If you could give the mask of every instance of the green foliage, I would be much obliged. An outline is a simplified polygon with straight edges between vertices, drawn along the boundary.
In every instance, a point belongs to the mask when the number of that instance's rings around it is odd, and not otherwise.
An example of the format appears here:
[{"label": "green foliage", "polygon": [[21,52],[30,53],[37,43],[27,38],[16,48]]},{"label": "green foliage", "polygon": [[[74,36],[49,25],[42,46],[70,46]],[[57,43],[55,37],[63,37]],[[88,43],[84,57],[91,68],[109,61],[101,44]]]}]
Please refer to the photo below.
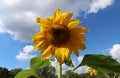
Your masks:
[{"label": "green foliage", "polygon": [[34,69],[26,69],[28,70],[24,70],[18,73],[15,77],[16,78],[27,78],[31,76],[39,77],[36,73]]},{"label": "green foliage", "polygon": [[[97,76],[93,75],[94,76],[90,76],[89,73],[85,73],[81,74],[75,73],[70,70],[66,71],[62,78],[119,78],[120,76],[119,74],[112,73],[106,72],[108,73],[104,73],[98,72]],[[50,66],[49,67],[41,68],[43,69],[36,70],[36,74],[40,76],[39,78],[57,78],[55,70],[55,68]],[[0,67],[0,74],[2,74],[0,77],[1,78],[15,78],[14,75],[17,75],[15,74],[19,72],[23,69],[20,68],[9,70],[6,68],[4,68]],[[29,77],[27,78],[37,78],[39,77],[31,76]],[[7,72],[4,71],[8,70],[7,71]],[[9,77],[8,75],[9,73]]]},{"label": "green foliage", "polygon": [[[31,59],[30,64],[30,69],[24,70],[18,73],[15,77],[16,78],[27,78],[31,76],[39,77],[37,71],[37,70],[50,66],[51,63],[50,60],[46,59],[47,60],[43,60],[42,61],[41,56],[37,56],[39,57],[35,57]],[[53,62],[53,59],[52,60]],[[48,74],[47,73],[47,75],[48,75]]]},{"label": "green foliage", "polygon": [[65,63],[67,66],[74,67],[73,62],[72,64],[72,59],[70,57],[69,60],[65,60]]},{"label": "green foliage", "polygon": [[9,72],[7,68],[4,68],[0,67],[0,78],[8,78],[9,76]]},{"label": "green foliage", "polygon": [[24,70],[17,74],[15,78],[56,78],[56,72],[54,67],[50,66],[48,67],[46,67],[41,69],[33,70],[35,69],[30,69]]},{"label": "green foliage", "polygon": [[[91,76],[87,73],[80,74],[72,72],[70,73],[72,74],[68,73],[70,74],[66,73],[64,74],[62,78],[98,78],[95,76]],[[102,77],[101,76],[101,78],[102,78]]]},{"label": "green foliage", "polygon": [[31,68],[38,69],[40,69],[48,66],[52,63],[47,59],[43,60],[41,60],[41,56],[37,56],[39,57],[35,57],[31,59],[30,64]]},{"label": "green foliage", "polygon": [[54,67],[50,66],[48,67],[47,67],[37,70],[38,75],[39,73],[40,78],[55,78],[56,74],[56,71]]},{"label": "green foliage", "polygon": [[4,68],[0,67],[0,78],[14,78],[16,74],[22,70],[22,69],[19,68],[15,69],[9,70],[6,68]]},{"label": "green foliage", "polygon": [[20,68],[16,68],[18,69],[13,69],[9,71],[9,78],[14,78],[15,76],[18,72],[22,71],[22,69]]},{"label": "green foliage", "polygon": [[[72,70],[75,70],[81,66],[85,66],[83,65],[91,67],[95,69],[99,72],[104,72],[103,74],[99,74],[96,76],[94,76],[90,77],[88,74],[83,76],[83,75],[76,74],[71,71],[71,70],[66,73],[69,73],[69,75],[64,75],[63,78],[65,77],[67,78],[102,78],[100,77],[105,78],[109,78],[110,76],[109,72],[110,73],[113,72],[113,77],[114,75],[114,73],[120,73],[120,64],[115,60],[110,57],[112,56],[108,56],[96,54],[86,54],[83,59],[81,63],[76,67]],[[48,60],[43,60],[42,61],[41,56],[37,56],[39,57],[35,57],[31,59],[30,64],[30,69],[24,70],[18,73],[15,77],[16,78],[56,78],[56,72],[54,68],[50,67],[52,61],[53,63],[54,59],[50,60],[46,59]],[[66,61],[65,60],[65,64],[72,67],[74,66],[71,59],[70,59]]]},{"label": "green foliage", "polygon": [[97,54],[86,54],[83,59],[81,63],[82,64],[79,64],[76,68],[72,69],[75,70],[81,66],[84,66],[85,65],[93,68],[97,70],[97,71],[104,72],[109,72],[120,73],[120,64],[115,60],[110,57],[112,56],[108,56]]}]

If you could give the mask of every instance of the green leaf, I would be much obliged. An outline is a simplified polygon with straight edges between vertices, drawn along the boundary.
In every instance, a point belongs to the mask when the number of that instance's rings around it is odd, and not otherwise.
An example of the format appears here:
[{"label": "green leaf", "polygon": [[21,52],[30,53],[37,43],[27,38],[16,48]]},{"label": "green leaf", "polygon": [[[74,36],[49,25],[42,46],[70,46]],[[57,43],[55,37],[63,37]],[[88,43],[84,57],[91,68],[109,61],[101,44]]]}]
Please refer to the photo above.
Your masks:
[{"label": "green leaf", "polygon": [[16,78],[27,78],[31,76],[39,77],[36,73],[34,69],[26,69],[28,70],[24,70],[18,73],[15,77]]},{"label": "green leaf", "polygon": [[99,54],[86,54],[83,59],[81,63],[82,64],[79,64],[76,68],[72,69],[75,70],[81,66],[84,66],[85,65],[93,68],[97,70],[97,71],[104,72],[109,72],[120,73],[120,63],[119,63],[115,60],[110,57],[112,56],[107,56]]},{"label": "green leaf", "polygon": [[65,63],[67,66],[74,67],[74,66],[72,62],[71,58],[68,59],[70,60],[65,60]]},{"label": "green leaf", "polygon": [[31,59],[30,64],[31,68],[38,69],[40,69],[48,66],[52,63],[47,59],[43,60],[42,61],[40,56],[39,56],[37,57],[35,57]]}]

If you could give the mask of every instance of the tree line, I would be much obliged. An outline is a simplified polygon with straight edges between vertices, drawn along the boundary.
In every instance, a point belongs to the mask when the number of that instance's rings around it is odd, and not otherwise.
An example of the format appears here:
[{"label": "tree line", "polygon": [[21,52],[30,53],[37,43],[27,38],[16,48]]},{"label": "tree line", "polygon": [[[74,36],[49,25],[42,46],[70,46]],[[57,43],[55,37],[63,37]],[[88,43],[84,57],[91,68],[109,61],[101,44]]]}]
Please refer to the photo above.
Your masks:
[{"label": "tree line", "polygon": [[17,73],[21,71],[23,70],[21,68],[17,68],[15,69],[9,70],[6,68],[0,67],[0,78],[14,78]]},{"label": "tree line", "polygon": [[[90,76],[89,73],[77,74],[79,73],[72,72],[69,70],[65,72],[65,75],[64,73],[62,78],[119,78],[120,75],[112,73],[99,73],[95,76],[96,75]],[[51,66],[47,67],[46,67],[42,69],[38,70],[36,70],[36,72],[39,76],[39,78],[57,78],[57,74],[55,68]],[[6,68],[0,67],[0,78],[15,78],[15,75],[21,71],[24,69],[18,68],[15,69],[9,70]],[[33,76],[29,76],[31,77],[27,77],[30,78],[37,78]]]},{"label": "tree line", "polygon": [[[38,70],[36,70],[36,72],[40,77],[41,78],[56,78],[56,72],[54,67],[45,67],[45,68]],[[21,71],[24,69],[18,68],[10,70],[6,68],[2,67],[0,67],[0,78],[15,78],[15,75]],[[37,77],[31,76],[28,78],[35,78]]]}]

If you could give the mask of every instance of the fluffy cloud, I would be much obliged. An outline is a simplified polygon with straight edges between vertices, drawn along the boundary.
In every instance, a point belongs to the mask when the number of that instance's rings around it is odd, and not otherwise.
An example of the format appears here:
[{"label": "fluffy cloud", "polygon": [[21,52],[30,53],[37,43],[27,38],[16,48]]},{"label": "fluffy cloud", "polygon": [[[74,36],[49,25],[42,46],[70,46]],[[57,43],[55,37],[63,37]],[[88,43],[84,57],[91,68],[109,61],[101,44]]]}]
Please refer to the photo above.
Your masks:
[{"label": "fluffy cloud", "polygon": [[[89,13],[96,12],[100,9],[106,8],[109,5],[111,5],[113,0],[91,0],[68,0],[70,1],[64,0],[10,0],[12,1],[6,0],[0,0],[0,33],[2,33],[6,32],[10,34],[13,38],[13,39],[17,40],[26,41],[31,41],[31,39],[32,35],[39,31],[39,27],[36,23],[35,21],[36,17],[43,17],[43,18],[47,16],[48,15],[52,15],[52,14],[56,8],[60,8],[63,11],[73,11],[74,13],[74,17],[80,14],[80,12],[87,13],[87,12]],[[98,5],[99,3],[99,6],[95,6],[96,4]]]},{"label": "fluffy cloud", "polygon": [[28,60],[36,56],[37,55],[31,55],[27,53],[20,52],[19,55],[16,56],[17,59],[23,61]]},{"label": "fluffy cloud", "polygon": [[[88,66],[82,66],[80,67],[74,71],[77,73],[86,73],[86,67]],[[79,56],[78,59],[78,63],[79,65],[82,61],[84,56]],[[76,65],[77,67],[77,64]]]},{"label": "fluffy cloud", "polygon": [[34,47],[31,45],[27,46],[29,45],[25,46],[23,49],[23,52],[29,53],[34,51]]},{"label": "fluffy cloud", "polygon": [[75,72],[80,74],[83,73],[87,73],[86,68],[88,67],[86,66],[82,66],[78,68]]},{"label": "fluffy cloud", "polygon": [[0,32],[4,32],[2,26],[3,24],[1,18],[0,20]]},{"label": "fluffy cloud", "polygon": [[112,57],[116,59],[120,62],[120,44],[114,44],[112,48],[110,49],[109,53],[110,53]]},{"label": "fluffy cloud", "polygon": [[92,2],[88,11],[88,13],[96,13],[100,10],[105,8],[113,4],[114,2],[114,0],[92,0]]},{"label": "fluffy cloud", "polygon": [[28,60],[36,56],[37,55],[31,53],[34,52],[34,47],[31,45],[28,46],[28,45],[24,47],[22,51],[20,51],[18,55],[17,54],[16,59],[23,61]]}]

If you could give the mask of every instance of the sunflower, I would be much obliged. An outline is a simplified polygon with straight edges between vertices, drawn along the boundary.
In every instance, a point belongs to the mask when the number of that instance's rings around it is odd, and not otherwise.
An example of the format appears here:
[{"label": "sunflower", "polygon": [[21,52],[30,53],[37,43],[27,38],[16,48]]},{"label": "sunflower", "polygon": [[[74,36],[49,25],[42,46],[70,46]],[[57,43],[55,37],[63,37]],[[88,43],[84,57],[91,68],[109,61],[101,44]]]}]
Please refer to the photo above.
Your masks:
[{"label": "sunflower", "polygon": [[89,73],[90,71],[90,76],[95,75],[97,75],[97,71],[94,69],[90,67],[87,67],[86,69]]},{"label": "sunflower", "polygon": [[60,64],[62,64],[67,60],[70,58],[70,54],[73,52],[76,56],[79,56],[79,51],[77,50],[81,49],[79,50],[84,50],[86,47],[84,43],[86,40],[85,36],[84,35],[87,31],[88,33],[88,29],[84,28],[86,27],[76,26],[82,22],[78,19],[75,19],[71,20],[71,18],[73,14],[72,12],[67,13],[65,12],[66,13],[61,13],[60,9],[56,9],[56,11],[54,13],[53,17],[49,16],[48,15],[46,19],[41,18],[37,18],[36,20],[40,27],[40,32],[36,33],[32,38],[32,40],[35,44],[34,45],[35,50],[41,50],[41,53],[42,59],[47,59],[53,56],[55,56]]}]

